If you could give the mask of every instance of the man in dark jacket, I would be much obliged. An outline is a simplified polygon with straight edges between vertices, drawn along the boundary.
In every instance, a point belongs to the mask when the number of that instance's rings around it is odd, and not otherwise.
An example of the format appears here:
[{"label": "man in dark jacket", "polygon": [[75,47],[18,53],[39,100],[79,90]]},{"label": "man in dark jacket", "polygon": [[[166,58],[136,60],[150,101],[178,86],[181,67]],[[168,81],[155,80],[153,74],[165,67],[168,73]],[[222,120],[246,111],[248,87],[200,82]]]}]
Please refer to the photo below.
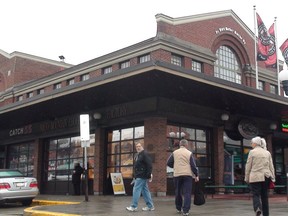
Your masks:
[{"label": "man in dark jacket", "polygon": [[83,173],[83,168],[81,167],[79,163],[76,163],[74,167],[73,173],[72,176],[72,183],[74,187],[74,195],[80,195],[80,190],[81,180],[81,176]]},{"label": "man in dark jacket", "polygon": [[151,182],[152,180],[152,162],[150,157],[141,144],[142,143],[137,143],[135,147],[136,147],[137,154],[135,158],[134,167],[134,177],[135,179],[133,189],[133,196],[132,201],[130,206],[125,208],[129,211],[137,211],[138,203],[141,194],[141,192],[147,206],[142,208],[143,211],[151,211],[155,210],[154,206],[149,189],[147,181]]}]

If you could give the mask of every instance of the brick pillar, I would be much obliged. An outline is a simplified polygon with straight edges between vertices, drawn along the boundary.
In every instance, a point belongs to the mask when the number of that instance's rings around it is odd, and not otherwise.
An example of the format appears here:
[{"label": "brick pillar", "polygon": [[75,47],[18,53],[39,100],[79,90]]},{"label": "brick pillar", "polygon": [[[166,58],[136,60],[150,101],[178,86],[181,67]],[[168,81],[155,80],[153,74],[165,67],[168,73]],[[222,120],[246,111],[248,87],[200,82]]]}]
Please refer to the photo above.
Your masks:
[{"label": "brick pillar", "polygon": [[224,165],[224,148],[223,131],[224,133],[223,127],[219,127],[217,128],[213,128],[214,140],[214,144],[213,142],[214,148],[214,163],[215,179],[215,183],[216,185],[220,185],[223,184]]},{"label": "brick pillar", "polygon": [[273,154],[272,141],[272,134],[270,134],[266,136],[266,141],[267,149],[271,154],[273,158]]},{"label": "brick pillar", "polygon": [[100,129],[102,128],[97,127],[95,133],[95,142],[94,161],[94,176],[93,187],[94,195],[99,195],[103,194],[103,181],[104,165],[103,167],[104,161],[104,130]]},{"label": "brick pillar", "polygon": [[150,189],[152,194],[154,194],[157,196],[166,196],[167,187],[166,166],[167,156],[166,152],[167,148],[166,134],[167,120],[166,118],[158,117],[151,117],[153,118],[148,118],[144,120],[144,129],[145,127],[144,134],[144,147],[147,152],[152,156],[153,162],[153,182],[149,184]]},{"label": "brick pillar", "polygon": [[43,189],[42,188],[42,184],[39,183],[42,182],[42,176],[46,176],[48,175],[44,175],[43,170],[41,165],[43,162],[44,164],[43,159],[44,143],[38,139],[36,139],[33,145],[34,145],[34,162],[33,167],[34,165],[33,173],[33,177],[35,177],[37,178],[39,190]]}]

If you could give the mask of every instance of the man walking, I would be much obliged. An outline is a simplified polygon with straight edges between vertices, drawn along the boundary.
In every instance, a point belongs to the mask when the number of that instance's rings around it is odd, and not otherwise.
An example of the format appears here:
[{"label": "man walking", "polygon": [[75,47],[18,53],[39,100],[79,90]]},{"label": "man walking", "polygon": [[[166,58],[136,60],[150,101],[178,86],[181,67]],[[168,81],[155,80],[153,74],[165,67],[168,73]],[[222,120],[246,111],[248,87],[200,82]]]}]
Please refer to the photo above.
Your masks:
[{"label": "man walking", "polygon": [[[170,156],[167,162],[167,166],[174,169],[173,178],[174,176],[175,197],[175,201],[176,209],[178,213],[183,213],[183,216],[188,216],[191,204],[192,183],[192,179],[193,173],[195,176],[195,182],[199,181],[198,173],[198,169],[195,163],[192,152],[188,150],[188,142],[186,139],[182,139],[179,144],[180,148],[174,151]],[[183,201],[182,193],[184,197]]]},{"label": "man walking", "polygon": [[155,210],[154,206],[149,189],[148,184],[148,179],[151,183],[152,179],[152,162],[150,157],[141,144],[142,143],[137,143],[135,147],[136,147],[137,154],[135,158],[134,167],[134,177],[135,179],[133,189],[133,194],[132,201],[130,206],[125,208],[129,211],[137,211],[138,203],[141,194],[141,192],[147,206],[142,208],[143,211],[153,211]]}]

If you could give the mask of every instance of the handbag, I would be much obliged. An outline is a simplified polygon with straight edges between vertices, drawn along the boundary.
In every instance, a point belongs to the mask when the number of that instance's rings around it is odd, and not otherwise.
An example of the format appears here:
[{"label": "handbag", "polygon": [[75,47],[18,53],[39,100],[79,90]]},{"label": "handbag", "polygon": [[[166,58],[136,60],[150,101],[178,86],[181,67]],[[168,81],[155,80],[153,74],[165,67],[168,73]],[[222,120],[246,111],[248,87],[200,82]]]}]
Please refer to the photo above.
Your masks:
[{"label": "handbag", "polygon": [[193,200],[194,205],[198,205],[198,206],[206,204],[205,203],[205,196],[203,191],[201,190],[200,185],[197,181],[195,184],[194,197],[194,202]]},{"label": "handbag", "polygon": [[275,187],[275,183],[270,179],[268,187],[268,189],[274,189]]}]

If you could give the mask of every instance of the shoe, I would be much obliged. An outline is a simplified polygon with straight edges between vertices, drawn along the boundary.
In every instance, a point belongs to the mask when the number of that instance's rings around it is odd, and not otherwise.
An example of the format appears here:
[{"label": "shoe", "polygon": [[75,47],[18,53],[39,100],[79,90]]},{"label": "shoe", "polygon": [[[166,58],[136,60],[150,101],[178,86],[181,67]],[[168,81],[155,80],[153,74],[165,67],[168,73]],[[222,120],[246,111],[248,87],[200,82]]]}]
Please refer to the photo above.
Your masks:
[{"label": "shoe", "polygon": [[256,211],[256,216],[260,216],[261,214],[261,210],[258,208]]},{"label": "shoe", "polygon": [[153,205],[151,208],[150,208],[146,206],[147,207],[143,207],[142,210],[145,211],[154,211],[155,209]]},{"label": "shoe", "polygon": [[261,215],[261,211],[258,209],[256,212],[256,216],[260,216]]},{"label": "shoe", "polygon": [[182,212],[182,210],[175,209],[177,210],[175,211],[179,214],[183,213]]},{"label": "shoe", "polygon": [[126,210],[133,212],[137,211],[137,208],[135,208],[131,206],[127,207],[126,206]]},{"label": "shoe", "polygon": [[182,215],[184,216],[188,216],[189,214],[189,212],[185,213],[183,211]]}]

